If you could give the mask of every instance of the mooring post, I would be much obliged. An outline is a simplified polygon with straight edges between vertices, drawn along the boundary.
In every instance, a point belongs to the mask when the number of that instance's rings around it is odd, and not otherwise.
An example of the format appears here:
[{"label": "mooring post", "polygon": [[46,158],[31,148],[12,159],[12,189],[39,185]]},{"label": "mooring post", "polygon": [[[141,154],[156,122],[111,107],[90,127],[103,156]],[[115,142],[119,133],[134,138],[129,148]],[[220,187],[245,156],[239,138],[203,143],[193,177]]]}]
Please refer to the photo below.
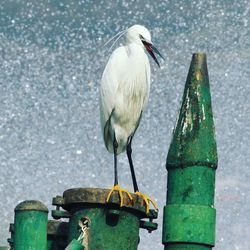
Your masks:
[{"label": "mooring post", "polygon": [[[94,249],[111,250],[136,250],[139,242],[139,229],[144,228],[151,232],[157,228],[157,224],[153,222],[153,219],[157,218],[157,214],[154,210],[150,210],[149,216],[145,212],[145,207],[142,200],[137,195],[131,194],[134,200],[132,203],[125,193],[123,202],[124,206],[122,207],[119,206],[119,196],[116,192],[112,195],[112,199],[107,204],[106,199],[110,190],[106,189],[90,188],[78,188],[66,190],[63,194],[63,196],[56,196],[53,200],[53,204],[56,205],[57,209],[52,211],[52,215],[55,219],[59,219],[60,217],[69,218],[68,247],[73,246],[77,249],[76,240],[81,239],[84,250]],[[149,221],[141,220],[148,217]],[[59,207],[65,209],[60,211]]]},{"label": "mooring post", "polygon": [[22,202],[16,206],[15,210],[14,227],[14,250],[25,250],[29,249],[36,250],[47,250],[47,233],[48,213],[48,209],[44,204],[39,201],[29,200]]},{"label": "mooring post", "polygon": [[174,130],[172,139],[167,158],[166,167],[168,171],[167,198],[166,206],[164,208],[163,235],[163,243],[165,246],[165,250],[183,250],[187,249],[198,250],[207,250],[212,248],[215,243],[215,221],[216,211],[214,207],[215,171],[217,167],[217,151],[214,130],[210,91],[206,60],[206,54],[197,53],[193,55],[189,71],[187,78],[181,107],[177,124]]}]

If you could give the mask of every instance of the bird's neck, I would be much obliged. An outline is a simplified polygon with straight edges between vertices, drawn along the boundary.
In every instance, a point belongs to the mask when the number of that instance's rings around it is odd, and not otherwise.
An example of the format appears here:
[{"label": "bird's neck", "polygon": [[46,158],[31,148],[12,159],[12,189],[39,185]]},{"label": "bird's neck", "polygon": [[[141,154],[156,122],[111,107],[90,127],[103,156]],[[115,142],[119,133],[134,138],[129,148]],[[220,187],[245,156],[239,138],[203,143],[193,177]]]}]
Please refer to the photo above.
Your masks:
[{"label": "bird's neck", "polygon": [[144,45],[139,45],[135,43],[128,43],[126,46],[127,52],[129,57],[134,56],[138,57],[139,56],[143,56],[141,55],[145,56],[146,55],[145,51],[146,52],[144,47],[142,46]]}]

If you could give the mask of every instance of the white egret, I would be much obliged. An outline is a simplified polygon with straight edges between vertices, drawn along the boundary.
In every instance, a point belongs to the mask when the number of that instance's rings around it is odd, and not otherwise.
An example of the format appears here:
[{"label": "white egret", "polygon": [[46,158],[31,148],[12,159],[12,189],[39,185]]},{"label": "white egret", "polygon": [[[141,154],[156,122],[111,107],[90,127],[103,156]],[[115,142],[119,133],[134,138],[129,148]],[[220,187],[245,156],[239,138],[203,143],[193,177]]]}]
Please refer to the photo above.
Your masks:
[{"label": "white egret", "polygon": [[109,152],[114,154],[114,186],[111,190],[107,198],[107,203],[113,192],[118,191],[120,199],[120,206],[123,206],[123,191],[127,194],[132,201],[132,197],[128,191],[120,188],[118,184],[117,163],[117,155],[126,150],[131,172],[135,194],[141,196],[145,202],[146,206],[146,212],[149,213],[149,201],[157,208],[155,203],[147,196],[140,193],[138,187],[136,179],[131,155],[132,151],[131,145],[133,137],[138,126],[143,112],[148,101],[150,86],[150,78],[151,72],[147,52],[151,55],[155,62],[160,66],[154,52],[163,58],[159,51],[155,48],[151,41],[151,36],[149,31],[144,26],[138,25],[134,25],[126,30],[126,44],[114,50],[108,61],[102,76],[100,94],[100,114],[103,137],[106,147]]}]

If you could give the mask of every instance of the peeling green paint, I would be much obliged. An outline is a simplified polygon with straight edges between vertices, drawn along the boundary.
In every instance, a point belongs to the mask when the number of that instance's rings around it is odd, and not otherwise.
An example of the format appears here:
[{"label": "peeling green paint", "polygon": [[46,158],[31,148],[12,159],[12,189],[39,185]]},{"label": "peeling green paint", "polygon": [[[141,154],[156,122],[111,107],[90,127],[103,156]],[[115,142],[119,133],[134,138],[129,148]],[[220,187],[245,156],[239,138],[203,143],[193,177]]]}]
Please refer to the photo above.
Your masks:
[{"label": "peeling green paint", "polygon": [[209,82],[205,54],[194,54],[191,63],[184,91],[183,98],[178,120],[174,131],[167,158],[166,166],[168,171],[167,203],[164,209],[163,236],[163,243],[165,246],[165,250],[183,250],[187,249],[200,250],[210,249],[214,246],[215,240],[215,216],[216,212],[213,206],[214,202],[215,172],[218,160],[214,129]]},{"label": "peeling green paint", "polygon": [[40,202],[31,200],[32,201],[25,201],[16,206],[15,210],[14,231],[14,250],[47,250],[47,231],[48,215],[48,211],[47,207]]},{"label": "peeling green paint", "polygon": [[192,60],[189,71],[183,96],[182,106],[180,110],[178,122],[174,131],[172,140],[167,157],[167,167],[168,169],[182,166],[183,167],[198,165],[205,165],[213,168],[217,168],[217,152],[214,129],[209,82],[206,60],[206,54],[194,54]]}]

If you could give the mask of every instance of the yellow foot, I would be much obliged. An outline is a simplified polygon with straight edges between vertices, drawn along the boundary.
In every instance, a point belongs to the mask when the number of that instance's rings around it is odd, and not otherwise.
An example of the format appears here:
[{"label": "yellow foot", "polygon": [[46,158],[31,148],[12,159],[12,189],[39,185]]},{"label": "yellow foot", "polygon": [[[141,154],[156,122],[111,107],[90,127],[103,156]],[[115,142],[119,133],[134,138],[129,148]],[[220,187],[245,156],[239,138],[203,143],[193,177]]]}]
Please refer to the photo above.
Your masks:
[{"label": "yellow foot", "polygon": [[145,203],[146,209],[146,213],[148,216],[150,207],[150,202],[151,202],[155,209],[158,211],[158,208],[155,202],[150,198],[146,195],[145,194],[141,194],[141,193],[137,191],[136,193],[135,191],[135,194],[142,198]]},{"label": "yellow foot", "polygon": [[123,193],[126,193],[130,200],[132,201],[133,199],[131,195],[127,190],[123,189],[121,189],[119,185],[115,185],[110,191],[107,197],[106,202],[109,202],[110,198],[111,197],[113,192],[116,191],[118,192],[120,200],[120,207],[124,206],[123,205]]}]

